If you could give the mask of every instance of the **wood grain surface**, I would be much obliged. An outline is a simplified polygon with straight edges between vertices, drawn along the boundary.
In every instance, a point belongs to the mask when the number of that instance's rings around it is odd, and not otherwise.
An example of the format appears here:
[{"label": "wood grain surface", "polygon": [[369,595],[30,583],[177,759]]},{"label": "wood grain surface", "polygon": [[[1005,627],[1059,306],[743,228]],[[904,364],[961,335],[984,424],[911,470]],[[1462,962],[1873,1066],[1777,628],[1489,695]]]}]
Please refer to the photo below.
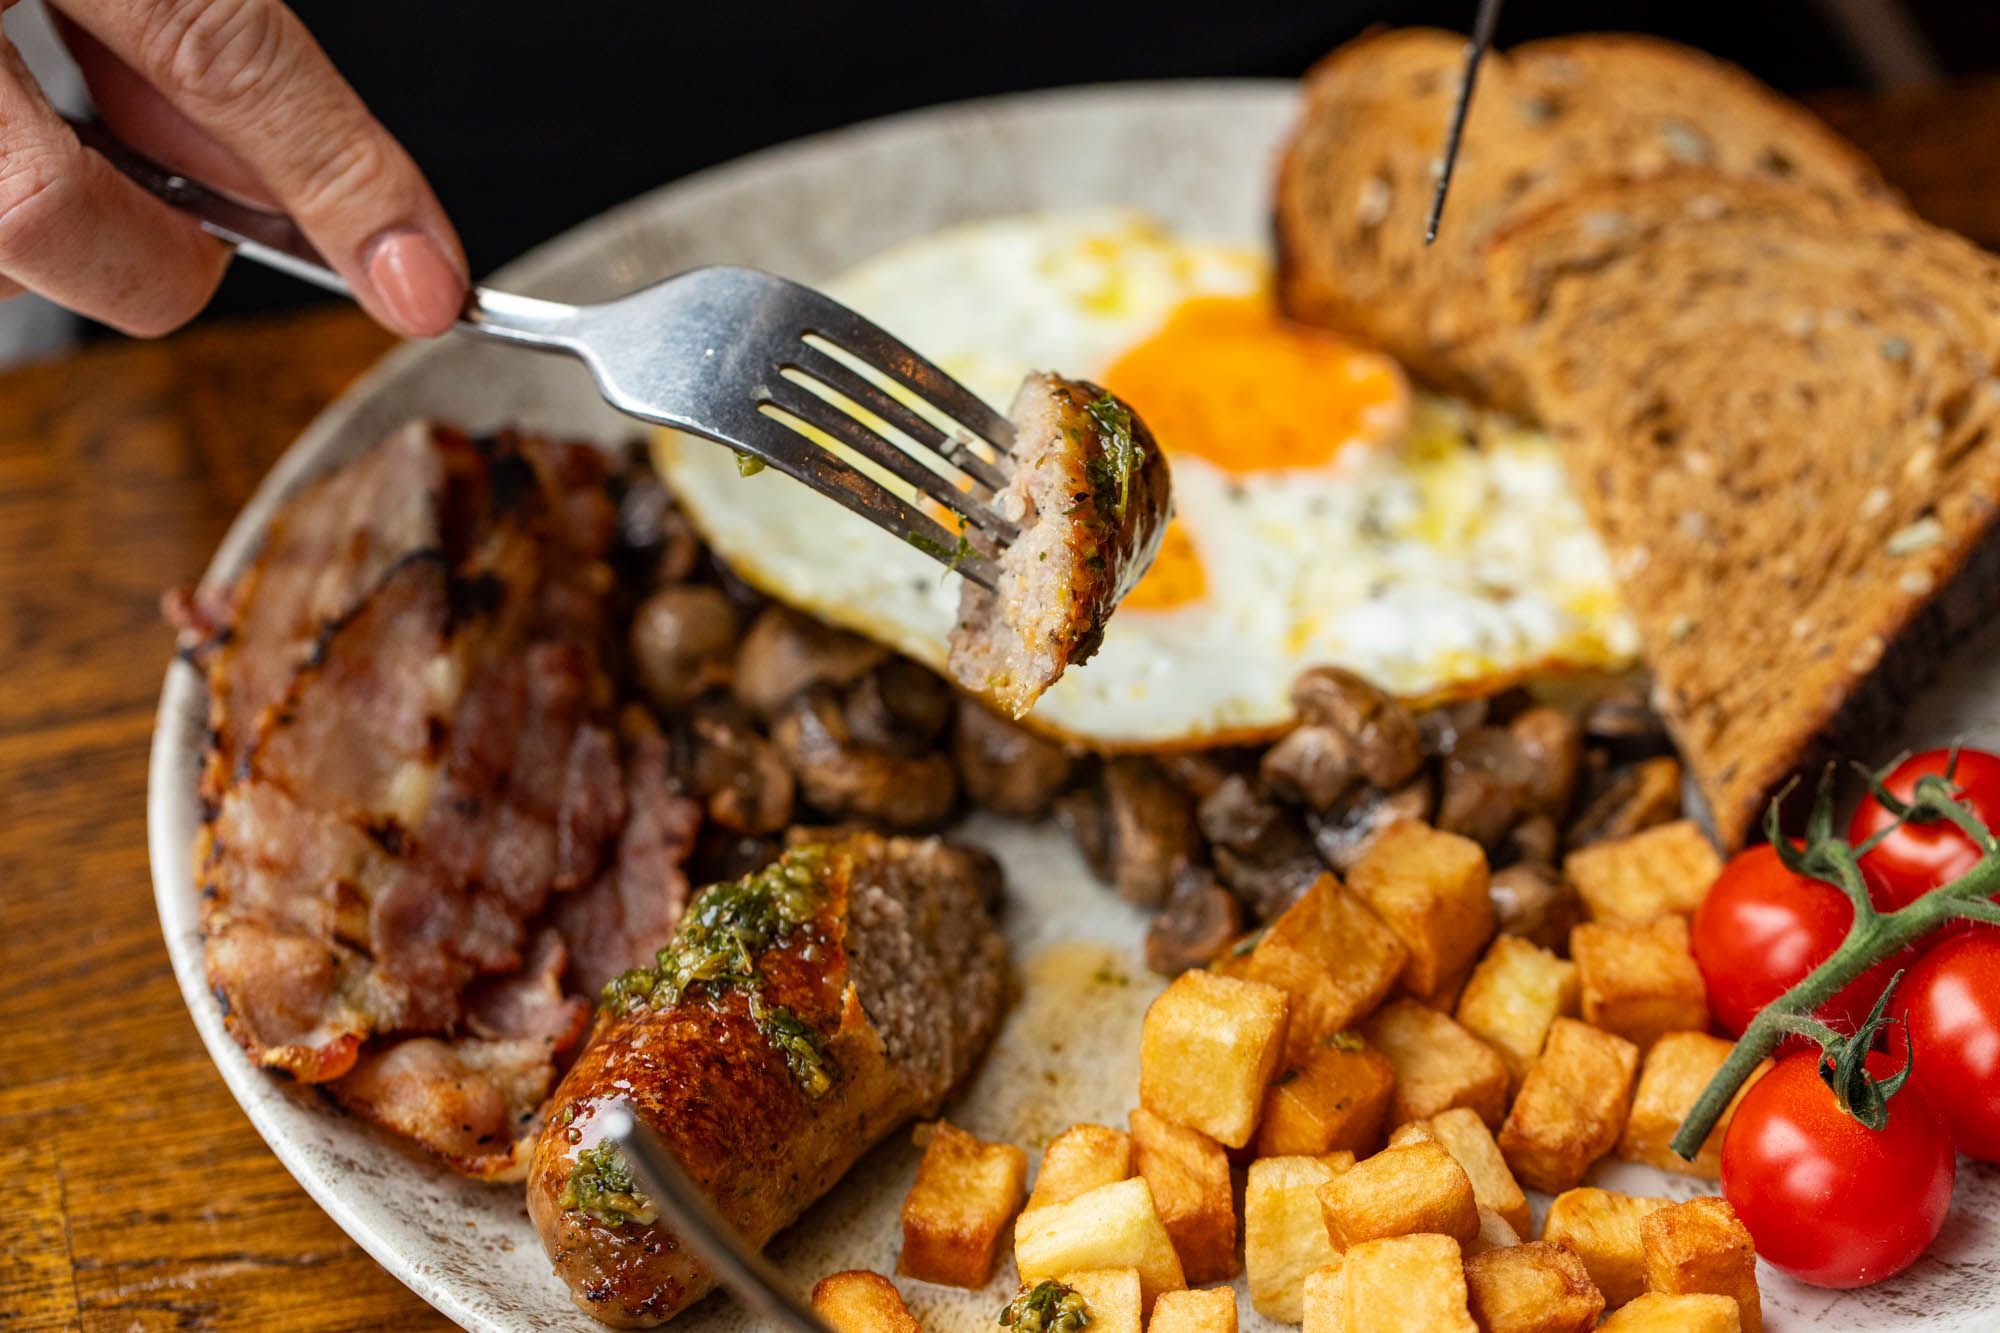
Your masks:
[{"label": "wood grain surface", "polygon": [[[445,1322],[373,1263],[323,1216],[262,1145],[208,1061],[176,989],[153,911],[144,837],[145,764],[155,704],[172,641],[156,609],[162,589],[194,578],[259,478],[310,417],[388,346],[386,337],[345,309],[199,329],[154,344],[109,343],[60,362],[0,375],[0,804],[0,1180],[0,1328],[439,1328]],[[2000,81],[1879,101],[1845,95],[1820,104],[1832,120],[1877,155],[1921,210],[1994,246],[2000,233]]]}]

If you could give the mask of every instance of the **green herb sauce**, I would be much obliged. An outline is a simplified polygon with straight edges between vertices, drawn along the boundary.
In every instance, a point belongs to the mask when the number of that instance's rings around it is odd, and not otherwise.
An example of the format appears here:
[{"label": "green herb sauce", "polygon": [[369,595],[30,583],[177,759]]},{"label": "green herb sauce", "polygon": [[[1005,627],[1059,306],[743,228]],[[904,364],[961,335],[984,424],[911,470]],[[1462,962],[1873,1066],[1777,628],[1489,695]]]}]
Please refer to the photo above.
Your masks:
[{"label": "green herb sauce", "polygon": [[965,534],[961,532],[954,547],[948,547],[919,533],[908,534],[906,539],[910,545],[936,558],[947,562],[947,573],[956,571],[964,560],[974,555],[975,551]]},{"label": "green herb sauce", "polygon": [[1099,451],[1087,464],[1087,473],[1095,490],[1099,510],[1123,521],[1129,504],[1131,480],[1145,462],[1145,450],[1134,438],[1132,416],[1127,408],[1107,392],[1084,408],[1096,428]]},{"label": "green herb sauce", "polygon": [[615,1226],[628,1222],[649,1223],[657,1219],[657,1209],[636,1186],[628,1166],[613,1144],[603,1143],[579,1152],[558,1204],[565,1211],[583,1212],[604,1225]]},{"label": "green herb sauce", "polygon": [[1079,1292],[1057,1281],[1045,1280],[1030,1289],[1024,1288],[999,1315],[998,1324],[1017,1333],[1078,1333],[1093,1321],[1087,1302]]},{"label": "green herb sauce", "polygon": [[832,1087],[833,1072],[824,1053],[825,1037],[788,1009],[764,1002],[756,957],[811,920],[825,902],[821,882],[826,869],[824,848],[804,846],[737,882],[711,886],[693,900],[673,941],[657,953],[653,967],[631,969],[606,985],[601,1002],[615,1014],[624,1015],[641,1006],[666,1011],[690,997],[716,1004],[733,991],[745,992],[752,1020],[809,1097],[820,1098]]}]

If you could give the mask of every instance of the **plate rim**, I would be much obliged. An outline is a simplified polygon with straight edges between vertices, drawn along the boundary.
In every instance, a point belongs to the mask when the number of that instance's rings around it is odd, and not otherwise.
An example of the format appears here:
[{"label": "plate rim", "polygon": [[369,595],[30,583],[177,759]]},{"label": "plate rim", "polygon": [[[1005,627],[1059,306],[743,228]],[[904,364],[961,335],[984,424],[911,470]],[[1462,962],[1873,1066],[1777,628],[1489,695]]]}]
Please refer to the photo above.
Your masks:
[{"label": "plate rim", "polygon": [[[213,1066],[267,1148],[319,1208],[372,1259],[424,1301],[463,1328],[501,1333],[506,1328],[466,1301],[453,1283],[398,1249],[359,1216],[263,1109],[288,1093],[251,1060],[228,1032],[206,978],[188,829],[197,823],[198,796],[186,780],[199,756],[182,741],[187,719],[205,714],[204,684],[192,665],[177,655],[167,665],[148,754],[146,820],[149,873],[162,936],[182,998]],[[952,126],[1041,114],[1081,113],[1113,103],[1141,104],[1206,99],[1221,105],[1296,103],[1300,85],[1293,79],[1224,77],[1145,80],[1060,86],[961,100],[893,113],[779,143],[680,177],[613,206],[542,242],[494,272],[489,281],[543,295],[547,277],[573,251],[602,241],[669,198],[684,199],[732,189],[818,156],[863,144],[948,131]],[[199,579],[204,588],[241,571],[283,499],[323,468],[340,428],[389,383],[440,352],[441,341],[403,342],[384,354],[318,413],[284,448],[230,523]]]}]

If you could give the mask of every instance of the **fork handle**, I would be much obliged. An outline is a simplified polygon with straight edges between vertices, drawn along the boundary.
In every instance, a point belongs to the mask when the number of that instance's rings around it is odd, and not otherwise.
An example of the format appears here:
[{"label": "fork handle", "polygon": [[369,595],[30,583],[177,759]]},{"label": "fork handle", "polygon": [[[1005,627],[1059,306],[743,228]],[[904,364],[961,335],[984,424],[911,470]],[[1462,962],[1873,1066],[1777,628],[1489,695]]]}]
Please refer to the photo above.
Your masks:
[{"label": "fork handle", "polygon": [[[208,185],[161,164],[119,140],[98,122],[65,116],[83,144],[102,155],[124,175],[167,204],[194,217],[205,231],[230,245],[241,256],[352,300],[354,292],[288,215],[241,202]],[[573,330],[579,312],[574,306],[473,286],[456,329],[491,340],[575,354]]]}]

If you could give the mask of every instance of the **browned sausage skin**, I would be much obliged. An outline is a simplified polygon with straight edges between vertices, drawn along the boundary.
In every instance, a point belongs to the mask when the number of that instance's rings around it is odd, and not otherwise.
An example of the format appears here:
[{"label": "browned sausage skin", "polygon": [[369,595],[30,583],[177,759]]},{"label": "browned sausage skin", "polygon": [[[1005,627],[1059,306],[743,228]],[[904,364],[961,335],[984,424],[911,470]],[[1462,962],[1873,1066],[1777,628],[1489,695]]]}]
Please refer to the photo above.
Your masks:
[{"label": "browned sausage skin", "polygon": [[[627,974],[608,988],[594,1037],[558,1090],[530,1171],[527,1206],[545,1247],[580,1308],[613,1327],[647,1327],[664,1322],[705,1294],[713,1283],[705,1268],[651,1217],[645,1202],[621,1191],[616,1159],[598,1148],[597,1112],[620,1096],[656,1130],[723,1213],[753,1244],[762,1245],[833,1185],[866,1149],[911,1116],[933,1114],[982,1053],[1005,1006],[1005,947],[990,918],[993,867],[982,854],[928,841],[859,835],[837,843],[796,848],[772,868],[705,893],[691,904],[681,935],[655,968]],[[736,941],[744,941],[753,966],[744,971]]]}]

